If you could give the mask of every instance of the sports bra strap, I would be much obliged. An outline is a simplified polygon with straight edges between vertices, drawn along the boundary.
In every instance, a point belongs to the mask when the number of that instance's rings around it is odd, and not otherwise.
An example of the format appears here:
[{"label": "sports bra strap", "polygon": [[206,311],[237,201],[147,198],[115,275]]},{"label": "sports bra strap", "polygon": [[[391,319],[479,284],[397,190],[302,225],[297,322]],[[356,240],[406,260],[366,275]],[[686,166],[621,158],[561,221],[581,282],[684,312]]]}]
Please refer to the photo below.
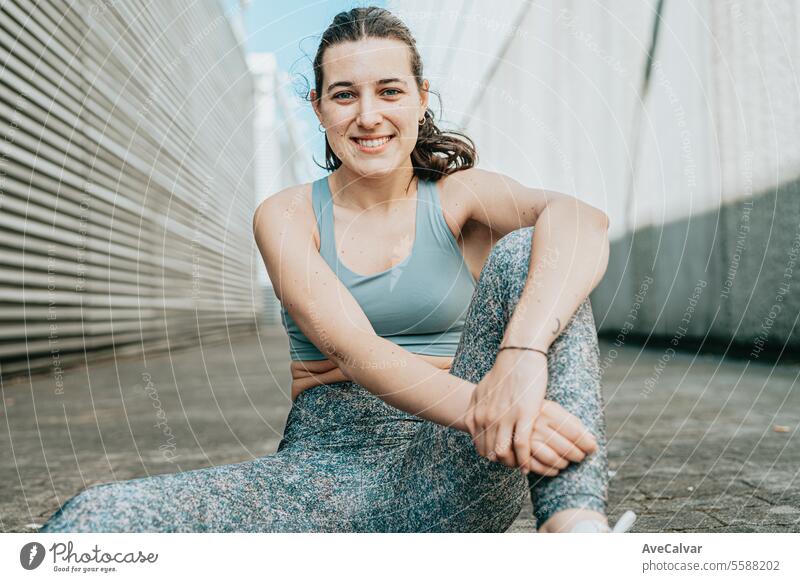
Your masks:
[{"label": "sports bra strap", "polygon": [[316,219],[320,241],[320,254],[330,265],[334,265],[336,257],[334,255],[335,243],[334,238],[333,205],[332,200],[329,194],[329,189],[327,185],[327,176],[314,181],[312,191],[312,201]]}]

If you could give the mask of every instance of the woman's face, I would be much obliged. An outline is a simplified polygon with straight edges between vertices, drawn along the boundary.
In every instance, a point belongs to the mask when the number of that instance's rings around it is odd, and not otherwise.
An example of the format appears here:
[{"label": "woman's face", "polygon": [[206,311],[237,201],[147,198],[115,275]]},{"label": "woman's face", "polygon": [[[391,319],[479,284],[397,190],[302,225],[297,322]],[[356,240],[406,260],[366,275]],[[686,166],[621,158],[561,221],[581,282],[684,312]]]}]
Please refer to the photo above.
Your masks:
[{"label": "woman's face", "polygon": [[316,91],[312,89],[311,98],[316,114],[326,129],[328,141],[333,151],[346,167],[357,174],[377,176],[388,174],[400,166],[407,166],[418,137],[418,124],[426,109],[428,81],[423,82],[422,92],[418,89],[410,68],[409,48],[402,42],[395,39],[368,38],[355,42],[340,43],[325,50],[322,65],[323,74],[320,101],[316,101]]}]

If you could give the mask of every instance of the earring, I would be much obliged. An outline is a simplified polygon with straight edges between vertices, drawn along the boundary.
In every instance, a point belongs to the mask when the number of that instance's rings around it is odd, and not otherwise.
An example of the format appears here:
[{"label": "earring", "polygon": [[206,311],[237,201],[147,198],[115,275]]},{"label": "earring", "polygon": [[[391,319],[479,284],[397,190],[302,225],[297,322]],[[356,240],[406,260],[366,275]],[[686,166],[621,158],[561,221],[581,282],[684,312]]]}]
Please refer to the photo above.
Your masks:
[{"label": "earring", "polygon": [[323,133],[326,131],[322,124],[320,122],[319,127],[319,131]]},{"label": "earring", "polygon": [[426,121],[427,121],[427,117],[424,116],[421,121],[418,122],[418,125],[421,126],[425,125]]}]

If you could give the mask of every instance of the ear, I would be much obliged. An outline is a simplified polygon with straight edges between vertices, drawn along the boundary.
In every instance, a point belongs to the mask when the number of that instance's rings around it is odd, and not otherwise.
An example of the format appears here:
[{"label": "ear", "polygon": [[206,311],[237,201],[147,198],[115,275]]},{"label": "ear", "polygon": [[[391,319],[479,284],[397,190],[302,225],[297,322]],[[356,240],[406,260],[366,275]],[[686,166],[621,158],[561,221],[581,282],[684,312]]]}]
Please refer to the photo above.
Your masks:
[{"label": "ear", "polygon": [[319,110],[319,105],[317,100],[316,89],[311,89],[309,94],[309,98],[311,101],[312,107],[320,123],[322,122],[322,118],[321,113]]},{"label": "ear", "polygon": [[428,91],[430,84],[428,80],[424,78],[420,91],[420,113],[417,118],[421,118],[424,114],[428,106],[429,98],[429,93]]}]

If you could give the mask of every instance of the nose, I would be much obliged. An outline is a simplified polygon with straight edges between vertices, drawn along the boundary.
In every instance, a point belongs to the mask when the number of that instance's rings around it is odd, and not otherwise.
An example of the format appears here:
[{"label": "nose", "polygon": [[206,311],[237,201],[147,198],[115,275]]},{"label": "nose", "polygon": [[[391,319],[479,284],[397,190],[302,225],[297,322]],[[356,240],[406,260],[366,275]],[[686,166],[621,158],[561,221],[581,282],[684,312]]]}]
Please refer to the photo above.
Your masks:
[{"label": "nose", "polygon": [[373,127],[379,124],[382,119],[382,116],[378,109],[378,105],[372,97],[368,96],[363,96],[360,101],[359,110],[357,121],[358,125],[366,128]]}]

